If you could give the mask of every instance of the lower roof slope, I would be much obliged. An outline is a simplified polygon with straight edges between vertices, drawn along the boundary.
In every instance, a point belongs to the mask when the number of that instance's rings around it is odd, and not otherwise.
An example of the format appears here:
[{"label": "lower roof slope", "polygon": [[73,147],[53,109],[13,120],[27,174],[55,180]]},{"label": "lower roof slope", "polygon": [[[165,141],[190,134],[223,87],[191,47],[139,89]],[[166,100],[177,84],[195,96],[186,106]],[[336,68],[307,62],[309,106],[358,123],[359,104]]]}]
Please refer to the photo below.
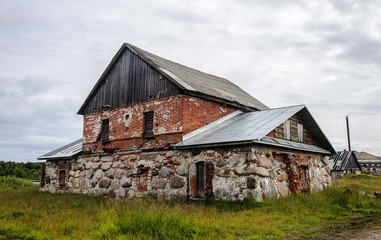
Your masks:
[{"label": "lower roof slope", "polygon": [[[231,114],[219,120],[184,136],[183,141],[174,146],[180,148],[200,147],[210,145],[216,145],[257,143],[277,146],[306,151],[328,154],[333,154],[335,151],[307,109],[305,105],[292,106],[245,113],[238,111]],[[314,135],[319,146],[315,146],[279,139],[267,137],[266,135],[285,121],[298,113],[306,126]]]},{"label": "lower roof slope", "polygon": [[81,153],[82,149],[82,138],[75,141],[57,149],[38,157],[37,159],[40,160],[52,160],[56,159],[57,160],[70,159],[75,156]]}]

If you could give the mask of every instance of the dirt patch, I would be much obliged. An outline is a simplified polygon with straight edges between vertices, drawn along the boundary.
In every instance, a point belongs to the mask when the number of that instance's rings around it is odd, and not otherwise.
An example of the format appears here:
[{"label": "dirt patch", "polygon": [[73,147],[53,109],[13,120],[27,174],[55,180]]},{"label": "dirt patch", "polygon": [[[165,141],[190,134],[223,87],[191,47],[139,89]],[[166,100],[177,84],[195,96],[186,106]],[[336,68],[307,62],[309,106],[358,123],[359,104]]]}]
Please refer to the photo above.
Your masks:
[{"label": "dirt patch", "polygon": [[[334,220],[325,222],[320,226],[312,228],[306,233],[301,234],[288,237],[287,240],[308,239],[335,240],[338,239],[354,239],[352,240],[367,239],[369,240],[374,239],[381,239],[381,230],[380,226],[381,222],[381,214],[372,214],[370,215],[365,215],[355,216],[338,220]],[[378,236],[378,238],[371,238],[374,236]]]}]

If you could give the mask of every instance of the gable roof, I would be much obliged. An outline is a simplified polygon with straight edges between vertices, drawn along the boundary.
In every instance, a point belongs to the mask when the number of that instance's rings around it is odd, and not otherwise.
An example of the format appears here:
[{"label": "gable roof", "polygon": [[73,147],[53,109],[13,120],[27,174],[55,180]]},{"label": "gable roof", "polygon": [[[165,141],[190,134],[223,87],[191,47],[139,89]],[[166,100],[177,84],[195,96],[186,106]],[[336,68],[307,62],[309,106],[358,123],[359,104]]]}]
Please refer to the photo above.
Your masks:
[{"label": "gable roof", "polygon": [[138,56],[180,88],[189,94],[199,96],[210,97],[211,100],[224,100],[242,107],[247,107],[256,110],[261,110],[268,109],[268,107],[258,100],[256,99],[236,85],[226,79],[202,72],[171,61],[148,52],[130,44],[124,43],[112,60],[92,90],[79,110],[77,114],[83,114],[84,109],[92,97],[105,80],[108,74],[121,56],[128,49]]},{"label": "gable roof", "polygon": [[[211,145],[226,145],[256,143],[283,147],[305,151],[316,152],[328,154],[332,154],[336,152],[307,109],[305,105],[292,106],[265,110],[245,113],[238,111],[188,134],[183,137],[183,141],[174,146],[178,148],[199,147]],[[305,125],[311,132],[314,136],[319,146],[314,146],[302,143],[299,143],[286,140],[268,137],[266,135],[296,113],[300,117]]]},{"label": "gable roof", "polygon": [[380,161],[381,159],[381,158],[378,157],[374,155],[370,154],[366,152],[358,152],[356,155],[357,159],[360,160],[376,160]]},{"label": "gable roof", "polygon": [[343,150],[345,151],[339,151],[335,154],[331,156],[327,159],[328,163],[327,165],[330,169],[331,170],[339,171],[347,169],[356,168],[360,168],[360,166],[357,160],[356,155],[354,151],[347,151]]},{"label": "gable roof", "polygon": [[82,151],[82,138],[66,145],[55,150],[45,154],[37,158],[39,160],[59,160],[70,159],[77,155],[79,155]]}]

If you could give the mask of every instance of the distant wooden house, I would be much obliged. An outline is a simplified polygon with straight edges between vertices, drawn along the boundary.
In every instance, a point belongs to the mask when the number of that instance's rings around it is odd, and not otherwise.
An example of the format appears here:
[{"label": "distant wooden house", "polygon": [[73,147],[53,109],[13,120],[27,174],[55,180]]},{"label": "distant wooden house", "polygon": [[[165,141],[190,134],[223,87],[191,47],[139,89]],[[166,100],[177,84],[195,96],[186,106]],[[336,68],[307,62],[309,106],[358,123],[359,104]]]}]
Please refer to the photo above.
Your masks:
[{"label": "distant wooden house", "polygon": [[378,157],[374,155],[370,154],[366,152],[358,152],[357,154],[356,152],[357,159],[361,167],[361,171],[364,173],[371,173],[375,172],[377,173],[381,173],[381,158]]},{"label": "distant wooden house", "polygon": [[355,151],[349,151],[343,150],[345,151],[339,151],[335,154],[329,157],[326,157],[325,160],[327,164],[331,171],[331,176],[334,178],[343,177],[344,175],[351,174],[360,174],[361,172],[360,165],[358,161],[357,160]]}]

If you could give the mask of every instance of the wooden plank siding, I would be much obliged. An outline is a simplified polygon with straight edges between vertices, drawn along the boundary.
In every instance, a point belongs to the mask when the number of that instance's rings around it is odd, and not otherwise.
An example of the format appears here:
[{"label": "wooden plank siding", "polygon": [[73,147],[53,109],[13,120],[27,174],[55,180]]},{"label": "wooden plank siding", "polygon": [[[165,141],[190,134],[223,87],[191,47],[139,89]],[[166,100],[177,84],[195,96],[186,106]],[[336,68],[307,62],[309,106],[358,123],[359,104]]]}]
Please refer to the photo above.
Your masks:
[{"label": "wooden plank siding", "polygon": [[179,94],[183,91],[146,62],[128,49],[126,49],[119,59],[118,59],[109,72],[104,78],[102,83],[91,97],[81,113],[82,114],[88,114],[94,112],[99,112],[106,109],[134,104],[171,96]]},{"label": "wooden plank siding", "polygon": [[[303,125],[303,143],[311,145],[317,145],[317,143],[313,136],[311,132],[305,125],[301,119],[298,115],[295,115],[288,119],[290,121],[291,129],[291,141],[298,142],[297,125],[298,123]],[[276,128],[268,134],[267,135],[268,137],[272,137],[276,138],[285,139],[284,132],[284,127],[283,123]]]}]

